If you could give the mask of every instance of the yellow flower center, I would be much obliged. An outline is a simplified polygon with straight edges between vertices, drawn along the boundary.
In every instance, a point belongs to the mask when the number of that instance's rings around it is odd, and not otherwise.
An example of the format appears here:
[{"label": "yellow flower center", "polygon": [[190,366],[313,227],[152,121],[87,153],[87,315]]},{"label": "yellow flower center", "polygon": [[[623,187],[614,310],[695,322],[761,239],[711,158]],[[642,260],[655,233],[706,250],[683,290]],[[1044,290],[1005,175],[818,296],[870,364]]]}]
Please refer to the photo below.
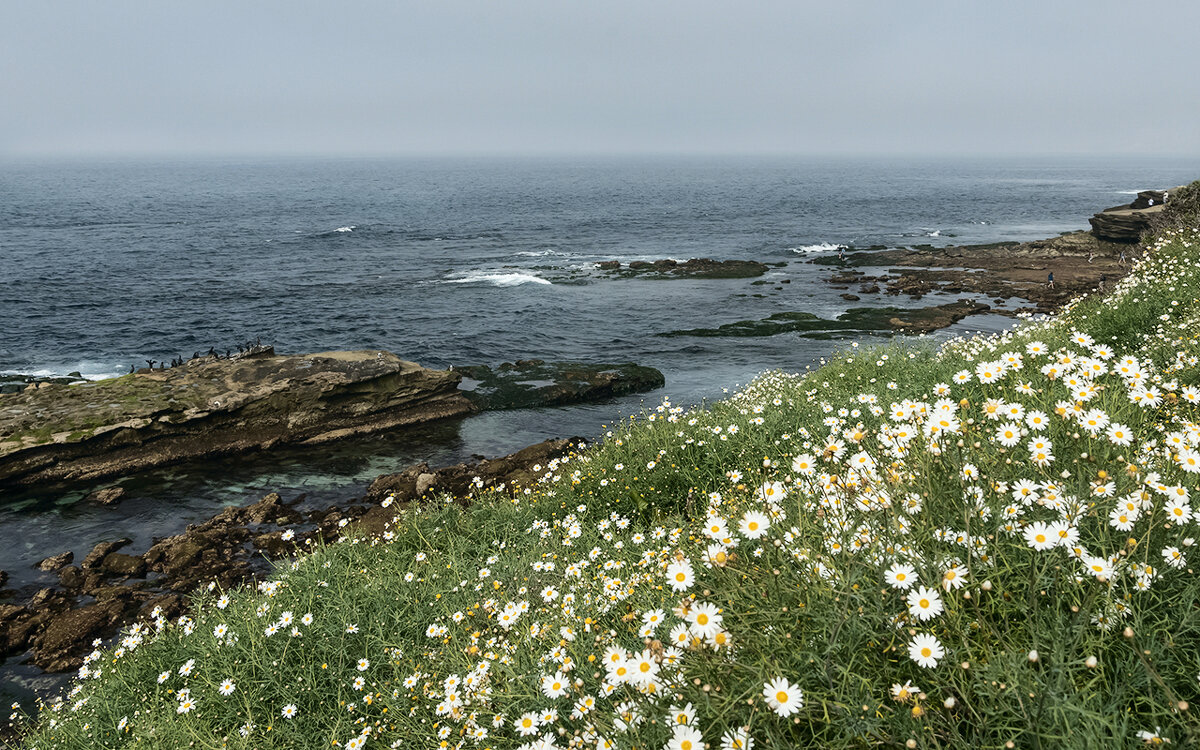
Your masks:
[{"label": "yellow flower center", "polygon": [[787,702],[788,698],[788,694],[784,691],[778,691],[775,697],[778,702],[782,704]]},{"label": "yellow flower center", "polygon": [[923,647],[921,650],[921,655],[926,658],[930,657],[932,652],[928,647]]},{"label": "yellow flower center", "polygon": [[922,609],[927,608],[931,605],[928,599],[923,598],[919,601],[919,605]]}]

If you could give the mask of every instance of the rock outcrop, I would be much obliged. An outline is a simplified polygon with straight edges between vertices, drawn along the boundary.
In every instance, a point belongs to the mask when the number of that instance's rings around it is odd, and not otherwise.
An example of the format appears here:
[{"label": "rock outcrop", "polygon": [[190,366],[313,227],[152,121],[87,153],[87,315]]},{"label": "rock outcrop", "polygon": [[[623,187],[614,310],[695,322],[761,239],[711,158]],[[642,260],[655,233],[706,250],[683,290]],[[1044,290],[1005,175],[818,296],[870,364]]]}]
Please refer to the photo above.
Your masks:
[{"label": "rock outcrop", "polygon": [[52,482],[89,481],[185,460],[261,449],[284,443],[315,444],[344,437],[470,413],[476,408],[458,391],[460,376],[455,372],[430,370],[382,351],[331,352],[299,356],[276,356],[269,347],[256,355],[223,359],[204,357],[167,370],[144,370],[123,377],[73,385],[51,383],[0,398],[0,487]]},{"label": "rock outcrop", "polygon": [[[955,294],[972,293],[1003,300],[1014,298],[1028,300],[1041,312],[1051,312],[1073,297],[1097,288],[1101,282],[1113,283],[1128,272],[1139,252],[1138,248],[1125,243],[1101,240],[1090,231],[1076,231],[1043,240],[936,248],[928,246],[847,253],[843,259],[824,257],[813,260],[813,264],[838,266],[840,270],[827,280],[836,287],[859,283],[862,292],[904,295],[916,299],[933,292]],[[858,268],[886,268],[885,272],[870,276]],[[1047,285],[1049,272],[1055,274],[1055,287]]]},{"label": "rock outcrop", "polygon": [[1154,215],[1162,212],[1171,192],[1182,188],[1175,188],[1171,190],[1149,190],[1139,192],[1135,200],[1131,203],[1106,209],[1094,215],[1089,221],[1096,238],[1114,242],[1134,243],[1138,242],[1142,234],[1149,229]]},{"label": "rock outcrop", "polygon": [[631,363],[615,364],[593,364],[550,362],[534,359],[502,364],[495,368],[480,365],[455,368],[464,378],[461,387],[464,395],[482,410],[510,409],[571,404],[610,398],[628,394],[645,392],[664,386],[664,375],[656,369]]}]

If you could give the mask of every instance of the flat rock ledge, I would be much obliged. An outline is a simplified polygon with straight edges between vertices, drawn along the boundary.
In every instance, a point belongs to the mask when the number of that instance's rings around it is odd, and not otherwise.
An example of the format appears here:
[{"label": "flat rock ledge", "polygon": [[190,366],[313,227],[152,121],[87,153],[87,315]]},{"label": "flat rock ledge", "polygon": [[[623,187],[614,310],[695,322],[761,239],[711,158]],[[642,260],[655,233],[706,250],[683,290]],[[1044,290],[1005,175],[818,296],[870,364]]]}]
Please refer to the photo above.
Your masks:
[{"label": "flat rock ledge", "polygon": [[54,482],[78,482],[113,477],[189,459],[218,456],[268,448],[278,444],[312,444],[475,412],[475,406],[457,389],[462,376],[455,372],[428,369],[384,351],[329,352],[298,356],[279,356],[267,347],[250,355],[223,359],[204,357],[167,370],[143,370],[119,378],[73,385],[51,384],[0,397],[0,488]]},{"label": "flat rock ledge", "polygon": [[1116,242],[1135,243],[1139,241],[1142,234],[1150,229],[1154,214],[1161,213],[1171,194],[1183,189],[1183,186],[1167,190],[1148,190],[1139,192],[1135,200],[1130,203],[1106,209],[1089,218],[1093,233],[1098,239]]}]

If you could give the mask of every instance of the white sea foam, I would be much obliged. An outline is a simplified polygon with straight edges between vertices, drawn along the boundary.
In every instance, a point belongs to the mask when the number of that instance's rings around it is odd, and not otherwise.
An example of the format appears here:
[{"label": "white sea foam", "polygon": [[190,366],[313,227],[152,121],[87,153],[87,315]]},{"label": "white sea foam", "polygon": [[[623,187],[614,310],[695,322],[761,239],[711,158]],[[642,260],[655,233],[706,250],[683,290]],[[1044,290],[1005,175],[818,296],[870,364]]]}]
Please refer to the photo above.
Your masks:
[{"label": "white sea foam", "polygon": [[106,365],[91,363],[84,363],[77,367],[57,368],[42,368],[23,370],[6,370],[0,371],[0,375],[20,375],[38,378],[63,378],[68,377],[68,373],[79,372],[82,379],[91,381],[120,377],[124,372],[101,370]]},{"label": "white sea foam", "polygon": [[537,251],[522,251],[514,253],[515,256],[526,257],[564,256],[565,257],[572,255],[570,253],[566,253],[548,249],[547,250]]},{"label": "white sea foam", "polygon": [[552,282],[532,274],[515,272],[476,271],[468,273],[461,278],[443,279],[443,283],[478,283],[501,287],[510,287],[530,283],[548,285]]},{"label": "white sea foam", "polygon": [[345,233],[352,232],[356,227],[356,225],[350,225],[346,226],[340,227],[333,231],[341,233]]},{"label": "white sea foam", "polygon": [[1114,191],[1118,194],[1125,195],[1136,195],[1141,192],[1144,192],[1141,190],[1123,190],[1119,191]]},{"label": "white sea foam", "polygon": [[799,254],[825,252],[834,252],[841,250],[848,249],[847,245],[838,244],[826,242],[815,244],[789,248],[790,251]]},{"label": "white sea foam", "polygon": [[932,232],[928,232],[925,236],[933,238],[941,236],[940,230],[933,230]]}]

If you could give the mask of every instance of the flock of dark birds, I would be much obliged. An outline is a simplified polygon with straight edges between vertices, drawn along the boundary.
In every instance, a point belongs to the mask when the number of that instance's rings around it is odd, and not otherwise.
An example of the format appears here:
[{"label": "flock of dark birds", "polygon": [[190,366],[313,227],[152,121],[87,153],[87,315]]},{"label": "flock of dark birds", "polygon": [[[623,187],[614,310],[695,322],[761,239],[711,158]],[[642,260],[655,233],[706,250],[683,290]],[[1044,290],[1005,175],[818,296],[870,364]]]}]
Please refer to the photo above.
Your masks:
[{"label": "flock of dark birds", "polygon": [[[229,348],[225,349],[223,355],[221,351],[211,347],[204,353],[197,351],[189,359],[182,356],[172,358],[169,362],[150,359],[145,360],[149,369],[153,370],[157,364],[157,369],[162,370],[184,365],[193,360],[210,358],[219,359],[228,359],[234,357],[234,350]],[[247,341],[236,346],[236,351],[239,355],[248,353],[263,346],[260,337],[254,341]],[[129,372],[134,373],[137,369],[135,365],[131,365]]]}]

